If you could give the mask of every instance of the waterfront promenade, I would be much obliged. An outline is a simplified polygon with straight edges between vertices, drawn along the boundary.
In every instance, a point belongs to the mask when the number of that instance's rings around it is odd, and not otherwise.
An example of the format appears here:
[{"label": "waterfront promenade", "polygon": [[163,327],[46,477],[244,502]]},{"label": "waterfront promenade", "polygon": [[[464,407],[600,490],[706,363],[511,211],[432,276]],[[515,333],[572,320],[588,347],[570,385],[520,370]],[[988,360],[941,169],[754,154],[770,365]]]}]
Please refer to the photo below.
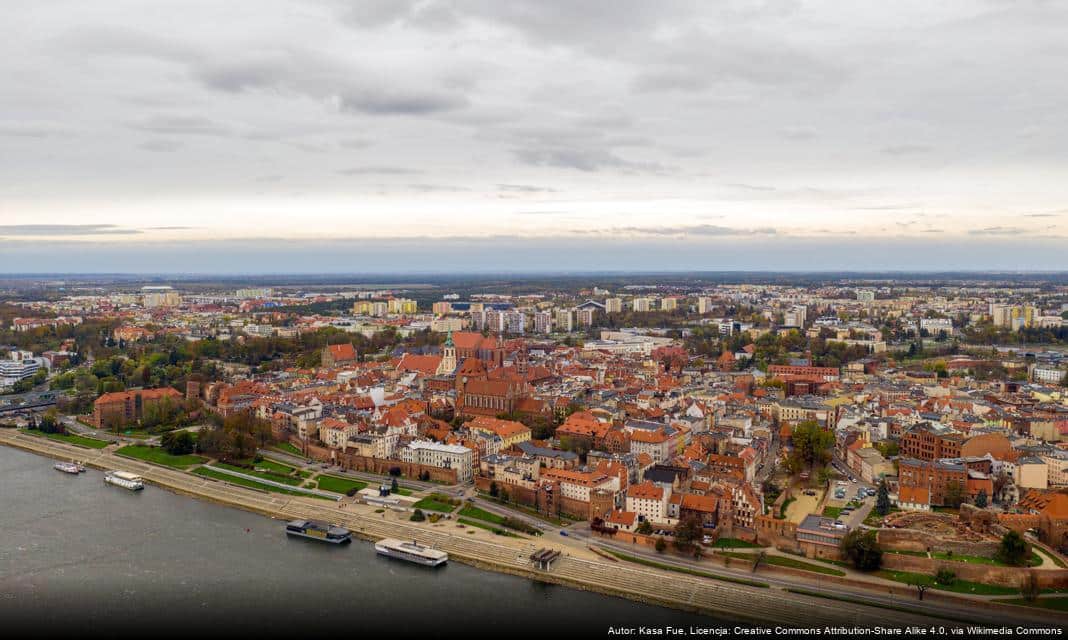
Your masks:
[{"label": "waterfront promenade", "polygon": [[[92,450],[0,428],[0,443],[59,459],[78,460],[93,468],[128,471],[141,475],[147,482],[173,491],[283,519],[314,518],[342,524],[364,539],[375,540],[385,537],[413,539],[448,552],[453,559],[483,568],[675,608],[702,612],[736,621],[772,625],[868,625],[876,622],[887,625],[952,625],[950,621],[929,616],[789,593],[775,588],[762,588],[724,582],[602,559],[594,554],[539,539],[497,537],[485,539],[486,531],[450,533],[455,523],[419,524],[404,522],[366,506],[347,503],[340,505],[310,498],[265,493],[118,456],[108,450]],[[529,563],[530,554],[542,547],[556,548],[565,554],[544,572]],[[1015,623],[1040,624],[1043,616],[1038,612],[1032,617],[1022,613],[1011,617]]]}]

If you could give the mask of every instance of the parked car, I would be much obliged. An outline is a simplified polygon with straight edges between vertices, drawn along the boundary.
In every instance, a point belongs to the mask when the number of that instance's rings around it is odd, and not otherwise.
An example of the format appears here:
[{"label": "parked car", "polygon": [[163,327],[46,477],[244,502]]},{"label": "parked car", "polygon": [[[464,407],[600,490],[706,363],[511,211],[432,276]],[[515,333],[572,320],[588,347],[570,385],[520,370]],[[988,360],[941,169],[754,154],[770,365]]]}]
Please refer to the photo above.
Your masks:
[{"label": "parked car", "polygon": [[567,537],[569,534],[564,530],[560,530],[560,535],[563,536]]}]

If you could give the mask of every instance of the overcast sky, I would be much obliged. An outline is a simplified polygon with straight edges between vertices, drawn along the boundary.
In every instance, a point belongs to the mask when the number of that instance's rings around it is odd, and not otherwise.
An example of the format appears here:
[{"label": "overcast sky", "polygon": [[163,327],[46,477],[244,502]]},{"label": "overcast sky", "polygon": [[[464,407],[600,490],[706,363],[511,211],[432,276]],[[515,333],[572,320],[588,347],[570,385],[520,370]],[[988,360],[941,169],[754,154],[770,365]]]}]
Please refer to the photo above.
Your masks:
[{"label": "overcast sky", "polygon": [[231,1],[7,0],[0,51],[0,271],[216,271],[255,272],[612,269],[1068,269],[1068,3],[1051,1],[742,2],[609,0]]}]

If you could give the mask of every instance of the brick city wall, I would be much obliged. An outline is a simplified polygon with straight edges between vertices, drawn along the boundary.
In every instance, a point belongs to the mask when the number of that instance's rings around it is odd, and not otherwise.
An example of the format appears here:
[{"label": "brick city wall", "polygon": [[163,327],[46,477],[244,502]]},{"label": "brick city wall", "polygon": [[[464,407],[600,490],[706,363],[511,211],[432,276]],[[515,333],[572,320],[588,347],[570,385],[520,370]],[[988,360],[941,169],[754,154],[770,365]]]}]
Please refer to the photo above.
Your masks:
[{"label": "brick city wall", "polygon": [[1068,569],[1036,569],[968,563],[943,560],[901,554],[883,553],[883,568],[932,575],[944,568],[953,571],[960,580],[996,585],[1013,588],[1018,588],[1030,573],[1034,573],[1038,579],[1039,586],[1043,588],[1062,588],[1068,586]]},{"label": "brick city wall", "polygon": [[[309,443],[304,454],[313,459],[338,465],[347,470],[360,471],[382,475],[389,475],[391,470],[395,468],[400,470],[402,477],[418,480],[423,472],[429,473],[430,481],[451,484],[457,484],[457,474],[455,470],[404,462],[398,460],[374,458],[350,454],[346,454],[336,450]],[[290,442],[300,449],[302,443],[297,439],[290,438]]]}]

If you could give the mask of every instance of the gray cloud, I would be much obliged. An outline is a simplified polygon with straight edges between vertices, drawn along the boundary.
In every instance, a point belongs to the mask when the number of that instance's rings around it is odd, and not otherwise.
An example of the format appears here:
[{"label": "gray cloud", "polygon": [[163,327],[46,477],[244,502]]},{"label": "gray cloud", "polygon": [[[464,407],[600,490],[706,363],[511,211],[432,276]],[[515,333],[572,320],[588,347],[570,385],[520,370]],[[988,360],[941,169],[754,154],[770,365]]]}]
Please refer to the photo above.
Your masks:
[{"label": "gray cloud", "polygon": [[545,187],[531,185],[515,184],[497,184],[497,188],[504,192],[525,193],[551,193],[556,191],[556,189]]},{"label": "gray cloud", "polygon": [[107,235],[130,235],[142,233],[136,229],[123,228],[113,224],[19,224],[15,225],[0,225],[0,236],[84,236]]},{"label": "gray cloud", "polygon": [[700,225],[667,227],[619,227],[608,230],[609,234],[664,236],[700,236],[709,237],[732,236],[769,236],[779,234],[775,228],[765,227],[745,229],[706,224]]},{"label": "gray cloud", "polygon": [[232,130],[228,127],[202,116],[188,115],[154,115],[129,125],[138,130],[174,135],[217,136],[227,136],[232,134]]},{"label": "gray cloud", "polygon": [[512,152],[522,162],[535,166],[565,168],[586,172],[591,172],[607,169],[622,170],[630,172],[650,172],[657,173],[665,171],[665,167],[659,163],[628,160],[610,151],[599,149],[561,148],[533,148],[529,149],[517,149]]},{"label": "gray cloud", "polygon": [[384,166],[359,166],[338,170],[338,174],[350,176],[363,175],[413,175],[421,173],[421,171],[406,167]]},{"label": "gray cloud", "polygon": [[977,229],[973,229],[968,232],[971,235],[991,235],[1006,236],[1021,235],[1031,233],[1030,230],[1019,227],[996,226]]},{"label": "gray cloud", "polygon": [[927,145],[917,144],[901,144],[899,145],[893,145],[882,148],[880,152],[887,155],[897,156],[925,154],[933,151],[933,148]]}]

